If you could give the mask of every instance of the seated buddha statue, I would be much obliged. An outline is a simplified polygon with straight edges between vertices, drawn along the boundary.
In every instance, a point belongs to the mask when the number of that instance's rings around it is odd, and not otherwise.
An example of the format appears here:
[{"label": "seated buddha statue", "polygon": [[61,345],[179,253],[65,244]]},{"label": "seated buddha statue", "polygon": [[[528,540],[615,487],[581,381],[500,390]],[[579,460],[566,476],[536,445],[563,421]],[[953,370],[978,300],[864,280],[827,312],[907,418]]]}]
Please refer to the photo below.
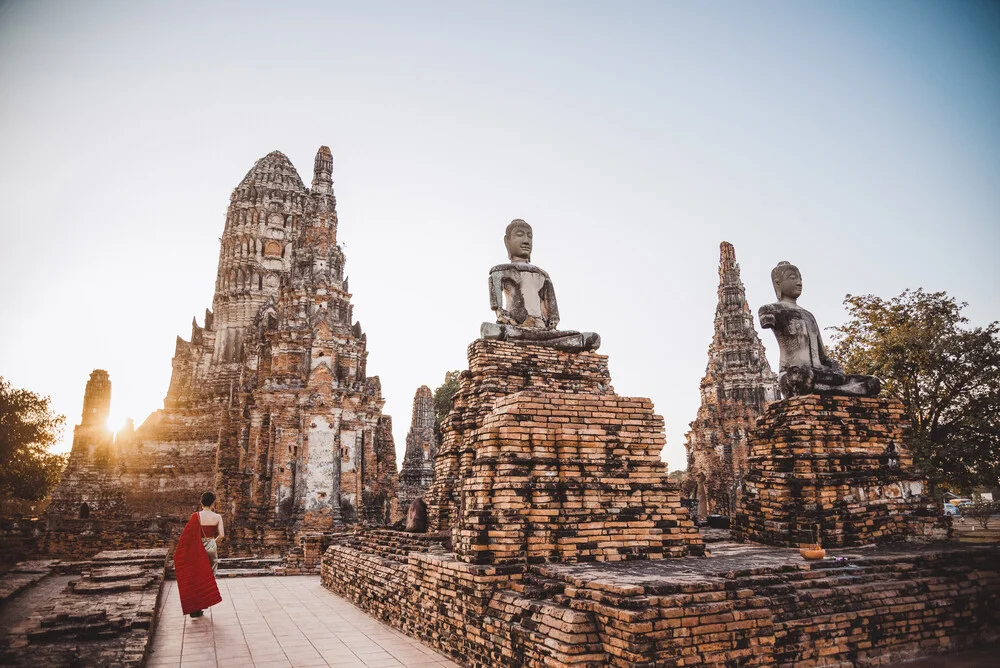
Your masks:
[{"label": "seated buddha statue", "polygon": [[881,391],[881,381],[874,376],[846,374],[840,364],[828,356],[822,340],[821,331],[813,314],[798,305],[797,300],[802,292],[802,278],[799,268],[783,260],[770,273],[778,302],[760,307],[759,312],[760,327],[773,330],[780,348],[780,359],[778,379],[779,387],[784,397],[809,394],[830,394],[874,397]]},{"label": "seated buddha statue", "polygon": [[482,323],[481,338],[509,341],[525,341],[573,352],[598,349],[601,337],[596,333],[558,330],[559,313],[553,284],[547,272],[531,263],[532,229],[524,220],[515,219],[507,226],[504,239],[510,262],[491,268],[489,279],[490,305],[496,316],[496,323]]}]

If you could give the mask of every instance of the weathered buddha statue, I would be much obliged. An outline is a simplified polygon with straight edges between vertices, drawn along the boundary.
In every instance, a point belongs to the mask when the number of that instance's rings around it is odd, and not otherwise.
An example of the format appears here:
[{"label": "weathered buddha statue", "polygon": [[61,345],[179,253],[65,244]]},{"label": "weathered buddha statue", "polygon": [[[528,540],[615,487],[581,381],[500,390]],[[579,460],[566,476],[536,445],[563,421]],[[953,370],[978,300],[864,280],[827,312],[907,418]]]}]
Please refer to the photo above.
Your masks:
[{"label": "weathered buddha statue", "polygon": [[873,376],[845,374],[841,365],[828,356],[822,340],[820,329],[813,314],[797,305],[797,300],[802,292],[802,280],[799,268],[783,260],[771,271],[771,278],[778,302],[760,307],[759,312],[760,327],[773,330],[780,347],[779,388],[785,398],[796,395],[823,394],[866,396],[877,396],[881,389],[881,381]]},{"label": "weathered buddha statue", "polygon": [[507,226],[504,239],[510,263],[497,265],[491,269],[489,279],[490,305],[497,317],[496,323],[482,323],[481,338],[535,343],[573,352],[598,349],[601,336],[592,332],[558,331],[559,313],[552,281],[547,273],[530,262],[532,247],[532,228],[524,220],[515,219]]}]

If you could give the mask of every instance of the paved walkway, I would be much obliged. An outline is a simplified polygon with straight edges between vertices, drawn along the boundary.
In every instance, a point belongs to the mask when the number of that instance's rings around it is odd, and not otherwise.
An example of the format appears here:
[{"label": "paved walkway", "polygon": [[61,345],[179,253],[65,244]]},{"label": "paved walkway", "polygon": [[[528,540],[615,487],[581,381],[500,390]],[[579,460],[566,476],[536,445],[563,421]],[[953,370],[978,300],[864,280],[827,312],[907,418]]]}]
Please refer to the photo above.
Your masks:
[{"label": "paved walkway", "polygon": [[203,618],[195,619],[182,615],[175,580],[164,584],[164,597],[148,663],[149,668],[171,667],[198,668],[264,668],[330,666],[336,668],[360,667],[385,668],[396,666],[459,668],[456,664],[417,641],[371,618],[348,602],[323,588],[318,576],[225,578],[218,581],[224,602],[207,610]]}]

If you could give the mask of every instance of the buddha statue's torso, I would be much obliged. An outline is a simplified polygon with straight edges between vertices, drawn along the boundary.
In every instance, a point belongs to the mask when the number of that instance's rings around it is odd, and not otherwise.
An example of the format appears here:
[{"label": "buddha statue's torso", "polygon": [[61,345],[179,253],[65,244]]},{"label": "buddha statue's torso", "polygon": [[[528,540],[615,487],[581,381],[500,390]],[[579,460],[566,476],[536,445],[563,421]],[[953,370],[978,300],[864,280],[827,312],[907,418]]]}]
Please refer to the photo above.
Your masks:
[{"label": "buddha statue's torso", "polygon": [[[779,343],[780,353],[779,370],[783,371],[792,366],[803,366],[813,368],[822,368],[826,365],[820,353],[821,337],[817,321],[812,313],[796,305],[779,302],[761,307],[760,316],[762,323],[768,322],[765,327],[772,328]],[[773,321],[768,321],[768,316],[773,316]]]},{"label": "buddha statue's torso", "polygon": [[518,326],[528,328],[549,328],[549,318],[554,314],[554,294],[548,274],[540,268],[529,263],[515,262],[492,267],[491,280],[498,280],[503,294],[503,309],[511,315]]}]

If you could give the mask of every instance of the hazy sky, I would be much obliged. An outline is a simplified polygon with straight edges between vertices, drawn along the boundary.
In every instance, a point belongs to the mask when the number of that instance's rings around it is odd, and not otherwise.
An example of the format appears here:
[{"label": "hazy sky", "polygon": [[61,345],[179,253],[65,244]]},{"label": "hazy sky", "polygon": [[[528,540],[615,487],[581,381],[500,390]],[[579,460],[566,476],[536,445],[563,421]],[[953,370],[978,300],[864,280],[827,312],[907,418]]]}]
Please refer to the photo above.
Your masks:
[{"label": "hazy sky", "polygon": [[[177,334],[189,338],[191,317],[210,307],[228,196],[257,159],[276,148],[288,155],[308,184],[317,147],[332,147],[340,226],[357,316],[368,335],[370,374],[380,375],[401,461],[414,389],[438,386],[447,370],[467,367],[465,351],[490,313],[486,283],[489,267],[506,259],[501,235],[512,217],[534,225],[534,261],[553,275],[564,327],[600,332],[618,394],[651,397],[667,424],[666,458],[672,469],[685,467],[683,437],[696,413],[716,300],[719,241],[734,243],[752,309],[774,300],[767,274],[778,260],[791,260],[804,271],[803,305],[826,327],[843,323],[846,292],[893,296],[907,287],[946,291],[964,301],[974,325],[1000,317],[1000,4],[964,1],[796,2],[232,2],[33,2],[0,3],[0,205],[2,209],[0,376],[51,397],[68,422],[66,449],[80,415],[84,385],[92,368],[108,369],[113,383],[112,417],[140,421],[163,404]],[[772,334],[762,333],[773,366],[778,358]]]}]

